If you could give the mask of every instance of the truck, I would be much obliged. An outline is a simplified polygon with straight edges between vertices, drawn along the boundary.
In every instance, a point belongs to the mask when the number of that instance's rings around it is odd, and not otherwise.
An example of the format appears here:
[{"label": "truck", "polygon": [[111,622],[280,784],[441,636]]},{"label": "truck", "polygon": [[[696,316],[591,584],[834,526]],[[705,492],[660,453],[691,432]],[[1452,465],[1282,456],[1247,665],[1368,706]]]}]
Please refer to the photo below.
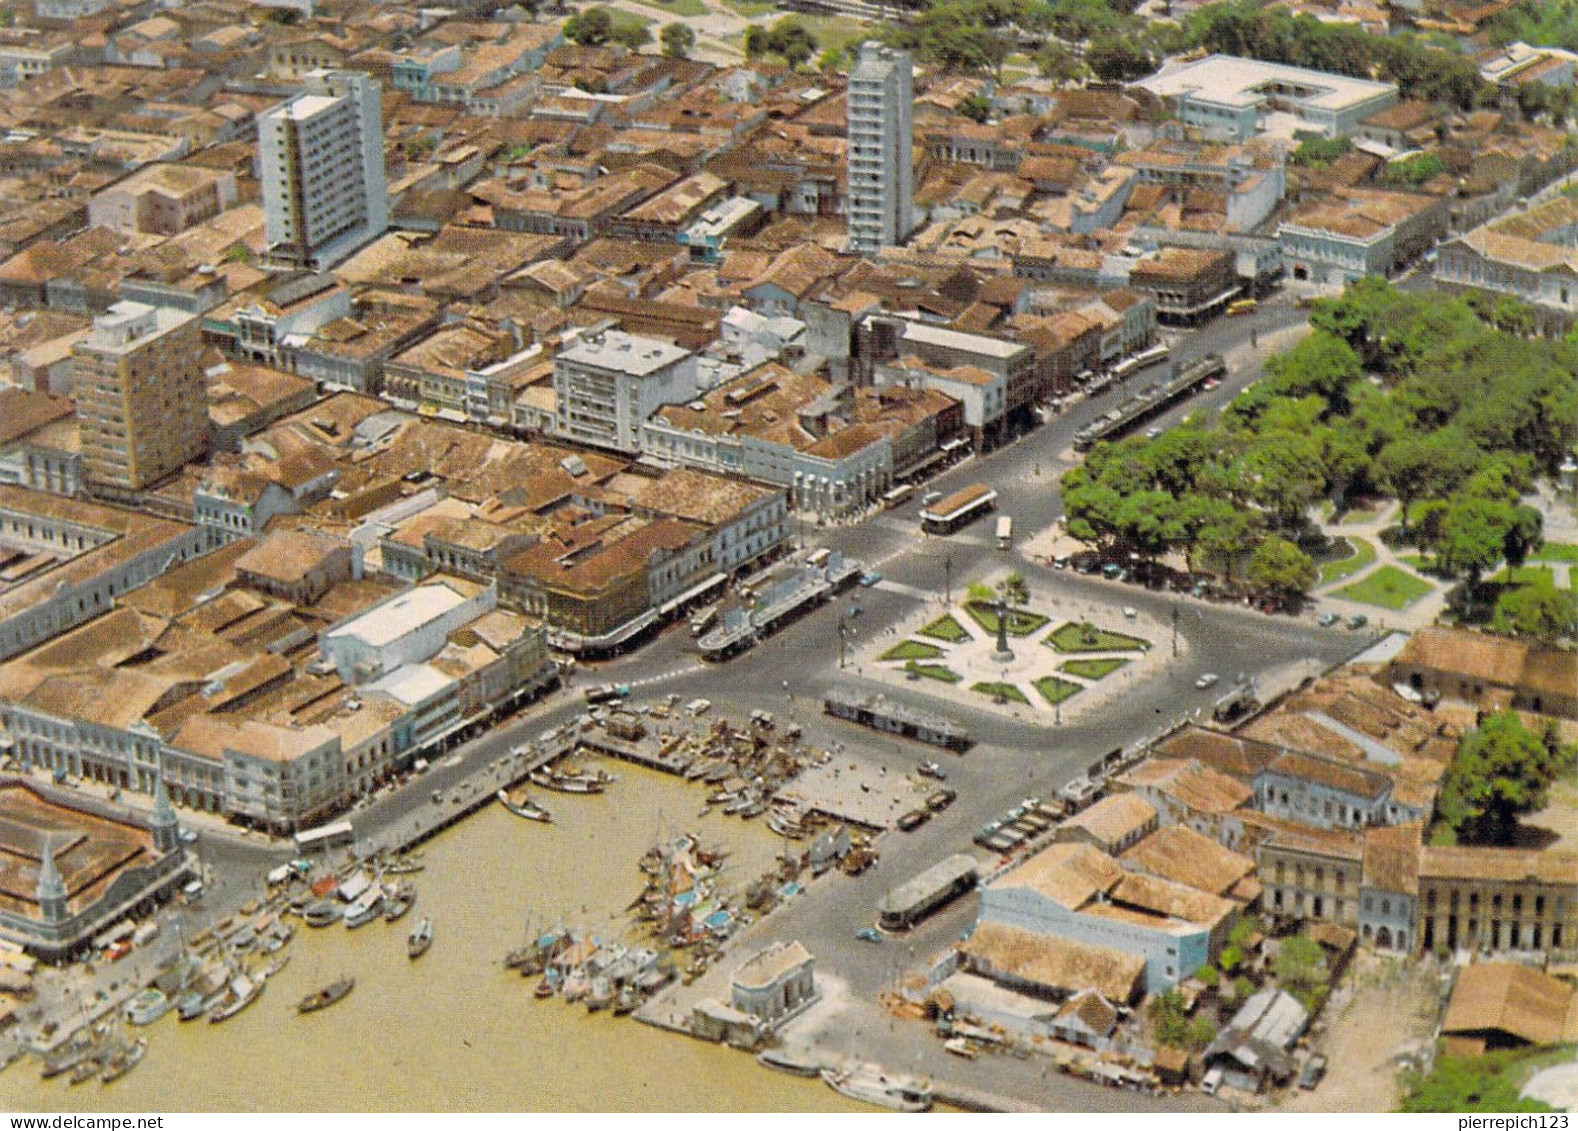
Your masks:
[{"label": "truck", "polygon": [[625,698],[629,695],[629,686],[621,684],[604,684],[585,689],[584,694],[585,701],[589,704],[599,704]]},{"label": "truck", "polygon": [[1012,543],[1012,520],[1010,516],[1003,515],[998,517],[996,521],[996,544],[998,550],[1008,550]]}]

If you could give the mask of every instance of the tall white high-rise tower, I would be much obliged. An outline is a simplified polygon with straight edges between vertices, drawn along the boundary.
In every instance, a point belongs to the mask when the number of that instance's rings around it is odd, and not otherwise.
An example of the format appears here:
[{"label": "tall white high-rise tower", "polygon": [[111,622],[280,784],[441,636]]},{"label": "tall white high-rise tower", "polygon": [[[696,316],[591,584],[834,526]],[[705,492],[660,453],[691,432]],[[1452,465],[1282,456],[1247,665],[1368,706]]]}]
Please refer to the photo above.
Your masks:
[{"label": "tall white high-rise tower", "polygon": [[866,255],[903,240],[913,228],[912,87],[912,63],[910,54],[868,42],[861,44],[848,89],[848,188],[849,250]]},{"label": "tall white high-rise tower", "polygon": [[271,260],[313,269],[331,266],[386,230],[388,205],[385,180],[381,99],[378,84],[361,72],[321,71],[306,75],[304,91],[258,118],[266,231]]}]

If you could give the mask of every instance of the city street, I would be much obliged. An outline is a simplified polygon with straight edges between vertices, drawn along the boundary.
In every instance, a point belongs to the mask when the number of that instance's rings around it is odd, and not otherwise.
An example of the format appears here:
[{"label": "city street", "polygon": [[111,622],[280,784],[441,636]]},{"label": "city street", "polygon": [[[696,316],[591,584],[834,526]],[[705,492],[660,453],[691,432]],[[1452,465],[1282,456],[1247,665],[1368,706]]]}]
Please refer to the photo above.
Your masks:
[{"label": "city street", "polygon": [[[399,789],[383,792],[349,813],[359,846],[394,838],[433,805],[432,795],[492,769],[512,748],[583,713],[582,686],[605,680],[630,684],[635,703],[665,694],[711,699],[717,714],[738,719],[760,707],[803,726],[807,742],[903,775],[932,757],[942,762],[959,800],[914,833],[890,832],[880,840],[881,862],[859,878],[830,875],[732,944],[736,953],[763,938],[800,938],[842,988],[836,1017],[842,1033],[860,1029],[863,1054],[1043,1106],[1097,1108],[1213,1103],[1198,1096],[1159,1099],[1115,1092],[1049,1071],[1045,1061],[996,1057],[964,1069],[911,1024],[896,1023],[877,999],[902,973],[920,969],[969,927],[972,901],[964,899],[902,939],[878,947],[853,941],[856,928],[872,923],[880,896],[946,855],[969,850],[977,828],[1029,795],[1049,797],[1109,749],[1139,745],[1211,704],[1217,692],[1196,690],[1194,680],[1205,669],[1233,676],[1336,663],[1368,641],[1341,629],[1318,629],[1311,618],[1278,617],[1051,569],[1018,553],[997,551],[985,519],[946,538],[922,538],[913,504],[846,525],[805,531],[808,543],[833,547],[882,570],[885,579],[872,588],[855,588],[722,665],[702,664],[684,623],[674,624],[640,650],[611,662],[584,665],[567,686],[467,744],[432,758],[430,768]],[[1183,656],[1174,662],[1168,637],[1151,640],[1163,662],[1137,678],[1120,699],[1052,726],[901,687],[881,686],[885,694],[930,712],[945,711],[971,730],[977,744],[965,755],[955,755],[832,720],[821,713],[821,695],[835,686],[878,690],[858,669],[876,641],[928,604],[940,610],[945,582],[958,594],[968,583],[1011,569],[1023,573],[1036,606],[1057,620],[1088,617],[1116,627],[1120,606],[1133,606],[1153,624],[1176,624]],[[1062,516],[1057,478],[1068,465],[1073,434],[1124,394],[1116,389],[1089,401],[1077,400],[1032,435],[948,470],[928,487],[947,492],[979,480],[998,490],[1000,513],[1013,515],[1022,546]],[[1220,387],[1175,406],[1154,422],[1164,427],[1192,411],[1221,405],[1258,376],[1264,355],[1293,341],[1305,317],[1290,304],[1267,304],[1248,318],[1223,320],[1175,342],[1174,357],[1182,362],[1212,351],[1227,356],[1231,372]],[[260,893],[262,872],[294,849],[199,823],[198,851],[209,890],[201,907],[179,913],[194,929]],[[853,630],[847,668],[839,669],[839,619]],[[1130,378],[1132,388],[1159,376],[1154,370]],[[1252,327],[1260,339],[1258,350],[1248,345]]]}]

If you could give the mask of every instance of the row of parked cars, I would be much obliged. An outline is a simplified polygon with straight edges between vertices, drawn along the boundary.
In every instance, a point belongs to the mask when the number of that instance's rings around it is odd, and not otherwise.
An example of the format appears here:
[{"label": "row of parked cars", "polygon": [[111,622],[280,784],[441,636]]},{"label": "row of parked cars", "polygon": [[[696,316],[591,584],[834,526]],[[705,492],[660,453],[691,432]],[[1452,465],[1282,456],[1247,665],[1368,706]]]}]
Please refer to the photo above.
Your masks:
[{"label": "row of parked cars", "polygon": [[973,839],[974,843],[999,854],[1007,854],[1052,828],[1063,817],[1063,807],[1057,802],[1046,802],[1037,797],[1030,797],[980,829]]}]

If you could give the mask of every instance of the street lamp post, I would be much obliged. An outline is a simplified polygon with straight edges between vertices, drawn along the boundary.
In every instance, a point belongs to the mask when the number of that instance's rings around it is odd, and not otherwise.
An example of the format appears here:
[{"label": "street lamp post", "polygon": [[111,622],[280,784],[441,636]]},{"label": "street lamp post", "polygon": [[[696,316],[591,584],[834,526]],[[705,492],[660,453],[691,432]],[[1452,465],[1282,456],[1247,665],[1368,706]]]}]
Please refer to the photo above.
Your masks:
[{"label": "street lamp post", "polygon": [[1175,659],[1178,655],[1178,634],[1179,608],[1175,598],[1171,612],[1172,640],[1172,654]]},{"label": "street lamp post", "polygon": [[945,553],[944,558],[945,584],[945,606],[951,606],[951,555]]}]

